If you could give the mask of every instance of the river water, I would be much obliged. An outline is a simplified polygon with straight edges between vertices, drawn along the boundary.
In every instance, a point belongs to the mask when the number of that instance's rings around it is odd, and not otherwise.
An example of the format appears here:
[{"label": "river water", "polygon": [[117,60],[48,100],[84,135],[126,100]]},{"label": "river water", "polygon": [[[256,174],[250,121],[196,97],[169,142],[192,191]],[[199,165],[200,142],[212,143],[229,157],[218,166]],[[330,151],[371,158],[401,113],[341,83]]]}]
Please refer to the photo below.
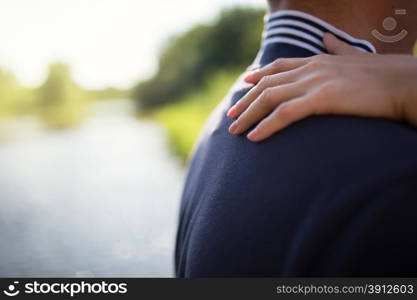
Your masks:
[{"label": "river water", "polygon": [[63,277],[71,276],[88,277],[166,277],[173,276],[173,254],[178,205],[183,177],[183,170],[180,164],[169,152],[164,131],[155,123],[139,120],[132,115],[132,108],[128,100],[99,102],[92,107],[93,115],[77,129],[49,131],[40,130],[33,126],[20,125],[15,134],[0,143],[0,277],[34,276]]}]

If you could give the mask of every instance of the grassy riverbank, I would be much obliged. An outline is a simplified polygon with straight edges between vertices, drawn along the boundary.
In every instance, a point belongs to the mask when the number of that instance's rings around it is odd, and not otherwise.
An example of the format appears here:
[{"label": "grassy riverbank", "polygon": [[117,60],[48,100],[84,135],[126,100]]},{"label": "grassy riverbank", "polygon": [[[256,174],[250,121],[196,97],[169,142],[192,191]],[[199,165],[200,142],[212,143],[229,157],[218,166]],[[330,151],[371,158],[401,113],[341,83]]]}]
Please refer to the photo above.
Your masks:
[{"label": "grassy riverbank", "polygon": [[184,160],[186,160],[190,153],[194,143],[208,116],[215,107],[227,93],[231,86],[237,78],[241,70],[237,71],[221,72],[208,77],[211,78],[199,89],[184,97],[182,100],[161,108],[153,114],[154,118],[162,124],[167,130],[171,147],[176,154]]}]

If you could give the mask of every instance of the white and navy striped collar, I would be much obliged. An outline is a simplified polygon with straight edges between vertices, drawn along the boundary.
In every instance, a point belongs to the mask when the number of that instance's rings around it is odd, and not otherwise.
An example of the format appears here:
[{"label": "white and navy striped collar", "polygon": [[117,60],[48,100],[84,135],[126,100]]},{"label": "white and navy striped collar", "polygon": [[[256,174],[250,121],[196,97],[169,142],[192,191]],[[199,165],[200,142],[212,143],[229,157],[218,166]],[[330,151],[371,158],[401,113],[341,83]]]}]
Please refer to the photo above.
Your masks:
[{"label": "white and navy striped collar", "polygon": [[262,45],[264,47],[269,44],[276,43],[285,43],[304,48],[316,54],[327,53],[322,40],[323,36],[326,32],[330,32],[337,37],[342,40],[363,51],[374,53],[376,53],[375,47],[368,41],[355,38],[345,32],[340,30],[326,22],[314,16],[300,11],[290,10],[279,10],[281,11],[274,12],[265,16],[265,27]]}]

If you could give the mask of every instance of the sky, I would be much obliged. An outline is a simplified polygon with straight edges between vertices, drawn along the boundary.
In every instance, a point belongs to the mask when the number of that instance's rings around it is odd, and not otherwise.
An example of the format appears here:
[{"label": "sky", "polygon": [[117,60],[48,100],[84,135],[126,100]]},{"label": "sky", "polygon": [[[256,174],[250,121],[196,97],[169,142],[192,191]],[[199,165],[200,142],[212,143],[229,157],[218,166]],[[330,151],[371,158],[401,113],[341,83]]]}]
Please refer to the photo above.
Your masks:
[{"label": "sky", "polygon": [[156,71],[158,54],[165,41],[170,37],[184,31],[193,25],[213,20],[222,8],[237,5],[264,7],[264,0],[107,0],[0,0],[0,68],[5,68],[13,72],[21,84],[28,86],[38,86],[45,78],[48,64],[55,61],[64,61],[70,65],[74,79],[83,87],[91,89],[109,87],[128,88],[138,81],[150,76]]}]

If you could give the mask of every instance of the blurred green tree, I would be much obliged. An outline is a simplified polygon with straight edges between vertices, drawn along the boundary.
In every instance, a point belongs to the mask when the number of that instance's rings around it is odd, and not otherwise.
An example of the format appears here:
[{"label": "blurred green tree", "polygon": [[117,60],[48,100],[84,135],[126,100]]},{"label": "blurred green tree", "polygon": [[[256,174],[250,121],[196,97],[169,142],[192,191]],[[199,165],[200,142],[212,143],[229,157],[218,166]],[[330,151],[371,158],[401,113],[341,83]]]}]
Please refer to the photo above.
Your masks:
[{"label": "blurred green tree", "polygon": [[148,80],[137,84],[133,91],[133,97],[143,111],[182,99],[184,95],[200,88],[211,74],[224,70],[243,68],[249,64],[254,57],[259,46],[261,33],[263,24],[262,19],[263,10],[239,7],[223,11],[213,23],[208,25],[200,25],[170,40],[162,51],[159,61],[159,67],[155,76]]},{"label": "blurred green tree", "polygon": [[13,110],[13,106],[14,100],[19,89],[18,85],[13,74],[5,70],[0,69],[0,116],[3,117],[8,115]]},{"label": "blurred green tree", "polygon": [[39,106],[41,115],[48,127],[61,128],[71,127],[76,125],[82,120],[85,106],[85,97],[83,92],[76,83],[72,80],[69,66],[63,63],[57,62],[49,66],[48,75],[47,80],[39,87]]},{"label": "blurred green tree", "polygon": [[26,114],[33,113],[36,105],[36,100],[34,96],[33,89],[21,86],[18,82],[13,74],[9,71],[4,69],[0,69],[0,117],[9,117],[18,116]]}]

